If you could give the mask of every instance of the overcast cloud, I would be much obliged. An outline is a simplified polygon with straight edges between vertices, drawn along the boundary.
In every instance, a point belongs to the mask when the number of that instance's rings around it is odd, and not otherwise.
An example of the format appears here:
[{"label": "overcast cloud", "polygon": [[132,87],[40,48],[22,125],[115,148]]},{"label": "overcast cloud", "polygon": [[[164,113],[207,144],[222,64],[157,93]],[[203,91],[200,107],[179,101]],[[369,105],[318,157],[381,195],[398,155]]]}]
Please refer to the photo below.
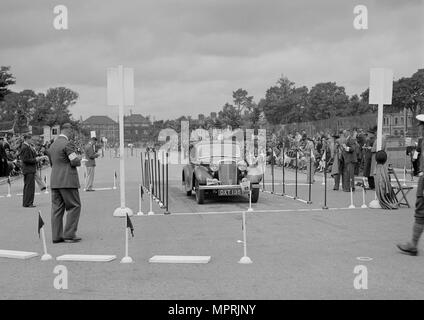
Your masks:
[{"label": "overcast cloud", "polygon": [[[232,92],[239,88],[245,89],[258,101],[283,73],[298,85],[311,86],[318,82],[335,81],[346,88],[348,94],[359,94],[368,87],[369,67],[388,67],[394,69],[395,79],[410,75],[424,66],[424,1],[415,0],[401,1],[390,0],[372,1],[330,0],[291,1],[273,0],[151,0],[147,1],[51,0],[26,1],[18,0],[2,0],[0,15],[0,65],[10,65],[17,80],[14,90],[31,89],[44,92],[48,87],[66,86],[80,93],[80,100],[71,110],[75,117],[105,114],[116,119],[117,111],[112,107],[106,106],[106,68],[120,64],[135,68],[136,102],[133,112],[154,116],[158,119],[170,119],[183,115],[208,114],[212,111],[219,111],[224,104],[232,100]],[[59,32],[53,28],[53,7],[60,4],[67,5],[69,12],[69,30]],[[359,4],[367,5],[369,12],[369,29],[361,32],[353,28],[353,8]]]}]

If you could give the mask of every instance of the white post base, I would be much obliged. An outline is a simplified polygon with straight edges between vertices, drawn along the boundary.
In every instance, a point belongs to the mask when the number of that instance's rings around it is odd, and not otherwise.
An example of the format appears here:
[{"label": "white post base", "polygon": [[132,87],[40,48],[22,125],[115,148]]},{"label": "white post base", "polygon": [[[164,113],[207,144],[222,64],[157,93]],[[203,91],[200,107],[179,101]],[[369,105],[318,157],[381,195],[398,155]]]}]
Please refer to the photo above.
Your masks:
[{"label": "white post base", "polygon": [[153,211],[149,211],[148,214],[149,215],[154,215],[154,212]]},{"label": "white post base", "polygon": [[364,205],[361,205],[361,208],[368,208],[366,204],[362,204]]},{"label": "white post base", "polygon": [[115,209],[114,213],[113,214],[114,217],[126,217],[126,214],[128,214],[128,216],[133,216],[133,211],[129,208],[125,207],[125,208],[118,207],[120,208]]},{"label": "white post base", "polygon": [[41,258],[41,261],[45,261],[52,260],[52,256],[49,254],[43,254]]},{"label": "white post base", "polygon": [[254,211],[253,208],[249,207],[247,210],[247,212],[251,212]]},{"label": "white post base", "polygon": [[238,263],[243,264],[251,264],[254,262],[247,256],[243,256],[238,262]]},{"label": "white post base", "polygon": [[138,211],[136,215],[138,216],[141,216],[145,214],[141,211],[140,211],[139,212]]},{"label": "white post base", "polygon": [[6,198],[7,197],[11,197],[11,194],[7,194]]},{"label": "white post base", "polygon": [[132,263],[134,262],[132,258],[130,256],[126,256],[122,258],[120,262],[121,263]]},{"label": "white post base", "polygon": [[352,209],[355,208],[355,205],[351,204],[351,206],[350,204],[348,208]]}]

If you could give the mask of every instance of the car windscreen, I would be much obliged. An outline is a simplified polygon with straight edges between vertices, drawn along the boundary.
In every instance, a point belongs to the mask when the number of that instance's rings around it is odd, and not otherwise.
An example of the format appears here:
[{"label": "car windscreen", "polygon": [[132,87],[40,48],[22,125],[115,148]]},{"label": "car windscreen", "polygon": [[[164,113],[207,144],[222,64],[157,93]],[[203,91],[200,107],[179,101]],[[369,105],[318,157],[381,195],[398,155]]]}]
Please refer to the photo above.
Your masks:
[{"label": "car windscreen", "polygon": [[206,144],[198,146],[197,151],[197,158],[200,160],[206,160],[213,158],[240,158],[241,156],[240,147],[235,144]]}]

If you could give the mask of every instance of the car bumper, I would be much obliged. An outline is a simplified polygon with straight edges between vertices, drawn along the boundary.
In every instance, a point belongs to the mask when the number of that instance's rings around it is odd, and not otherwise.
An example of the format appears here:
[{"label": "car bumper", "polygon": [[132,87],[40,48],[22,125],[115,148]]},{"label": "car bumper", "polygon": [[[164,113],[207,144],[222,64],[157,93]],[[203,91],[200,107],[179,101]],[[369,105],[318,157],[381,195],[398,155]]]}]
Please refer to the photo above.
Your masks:
[{"label": "car bumper", "polygon": [[[215,190],[226,189],[224,190],[231,189],[242,189],[240,185],[200,185],[199,188],[199,190]],[[259,184],[251,184],[251,188],[253,189],[260,188]]]}]

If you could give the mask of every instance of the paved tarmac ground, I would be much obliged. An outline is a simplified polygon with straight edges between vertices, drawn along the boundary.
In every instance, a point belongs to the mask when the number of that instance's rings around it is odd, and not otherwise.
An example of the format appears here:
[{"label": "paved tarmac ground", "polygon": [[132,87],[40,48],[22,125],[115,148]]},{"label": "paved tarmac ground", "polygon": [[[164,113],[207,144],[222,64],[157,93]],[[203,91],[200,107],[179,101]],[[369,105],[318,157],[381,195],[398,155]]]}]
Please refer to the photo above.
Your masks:
[{"label": "paved tarmac ground", "polygon": [[[347,209],[350,203],[350,193],[332,191],[332,182],[328,186],[328,210],[322,210],[324,193],[321,176],[312,186],[312,205],[275,194],[261,192],[258,203],[253,204],[254,212],[247,214],[247,252],[254,264],[244,265],[237,263],[243,254],[243,245],[236,241],[242,239],[241,214],[249,205],[247,196],[222,200],[209,199],[202,205],[197,205],[194,196],[187,197],[181,186],[181,165],[170,165],[169,208],[171,215],[163,215],[164,210],[154,204],[155,216],[132,216],[136,236],[130,239],[130,255],[136,263],[126,265],[118,263],[124,254],[125,219],[113,217],[112,213],[119,204],[119,189],[112,191],[114,170],[119,173],[119,159],[111,158],[107,151],[105,158],[100,158],[96,167],[95,188],[110,189],[91,193],[80,191],[83,208],[78,233],[84,240],[76,244],[51,244],[50,194],[39,193],[34,201],[38,208],[28,209],[21,207],[22,180],[15,181],[12,186],[12,197],[7,198],[7,185],[0,185],[0,249],[42,252],[42,245],[37,233],[37,213],[39,209],[45,221],[49,252],[55,257],[64,254],[116,254],[118,259],[108,263],[40,261],[38,256],[26,261],[0,258],[0,299],[7,299],[419,299],[424,299],[424,255],[415,257],[405,256],[397,251],[395,243],[410,239],[413,220],[413,208],[390,211],[359,208],[362,203],[362,190],[358,186],[353,196],[356,209]],[[141,179],[140,158],[126,154],[126,204],[136,212],[138,208],[138,185]],[[213,259],[207,264],[149,264],[148,259],[154,255],[210,255]],[[53,271],[58,264],[68,267],[68,290],[56,290],[52,284],[56,275]],[[368,272],[368,290],[354,289],[354,268],[359,265],[366,265]],[[298,196],[308,201],[308,186],[298,186]],[[286,172],[286,184],[294,183],[294,172]],[[146,194],[141,207],[145,213],[150,209]],[[265,191],[271,191],[269,171],[267,169]],[[366,192],[366,204],[375,197],[373,192]],[[276,192],[282,193],[281,179],[274,178],[281,184],[274,186]],[[293,196],[294,186],[286,185],[286,193]],[[415,189],[407,197],[414,206]],[[372,261],[359,261],[356,257],[371,257]],[[299,182],[305,183],[306,176],[299,173]],[[84,168],[80,168],[80,181],[83,182]],[[277,168],[278,175],[282,174],[281,168]],[[49,176],[49,169],[42,173]]]}]

